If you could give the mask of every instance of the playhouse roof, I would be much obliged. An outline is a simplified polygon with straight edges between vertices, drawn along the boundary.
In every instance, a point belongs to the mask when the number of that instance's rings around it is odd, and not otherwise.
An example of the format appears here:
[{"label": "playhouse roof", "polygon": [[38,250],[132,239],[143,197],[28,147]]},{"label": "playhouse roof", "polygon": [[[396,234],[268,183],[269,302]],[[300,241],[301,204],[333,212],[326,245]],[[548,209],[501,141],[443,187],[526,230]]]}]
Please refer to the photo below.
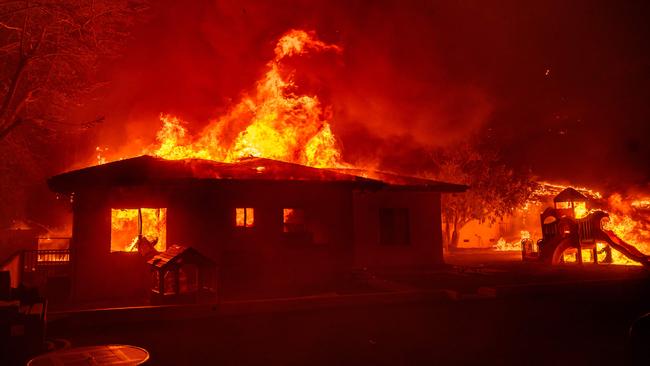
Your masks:
[{"label": "playhouse roof", "polygon": [[558,194],[553,200],[555,202],[584,202],[588,201],[587,197],[582,194],[573,188],[569,187]]},{"label": "playhouse roof", "polygon": [[183,259],[187,262],[205,264],[212,264],[213,262],[192,248],[178,245],[171,245],[167,250],[156,255],[147,262],[149,264],[157,268],[161,269],[177,262],[181,259]]}]

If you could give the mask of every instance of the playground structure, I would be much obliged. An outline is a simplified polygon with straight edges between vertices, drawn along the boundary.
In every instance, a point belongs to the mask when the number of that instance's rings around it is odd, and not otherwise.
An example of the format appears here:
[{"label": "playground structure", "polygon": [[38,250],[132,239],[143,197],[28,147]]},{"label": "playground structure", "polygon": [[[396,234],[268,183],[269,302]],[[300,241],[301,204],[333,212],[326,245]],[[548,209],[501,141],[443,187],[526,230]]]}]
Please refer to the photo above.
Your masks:
[{"label": "playground structure", "polygon": [[616,250],[629,259],[639,263],[645,267],[650,269],[650,258],[635,247],[622,240],[613,232],[604,228],[604,224],[609,220],[609,214],[601,210],[589,210],[589,200],[573,188],[567,188],[554,198],[554,207],[549,207],[541,213],[540,218],[542,229],[542,238],[535,242],[529,238],[522,240],[522,258],[526,261],[539,261],[543,263],[554,265],[566,263],[575,263],[579,264],[588,263],[612,263],[612,250]]}]

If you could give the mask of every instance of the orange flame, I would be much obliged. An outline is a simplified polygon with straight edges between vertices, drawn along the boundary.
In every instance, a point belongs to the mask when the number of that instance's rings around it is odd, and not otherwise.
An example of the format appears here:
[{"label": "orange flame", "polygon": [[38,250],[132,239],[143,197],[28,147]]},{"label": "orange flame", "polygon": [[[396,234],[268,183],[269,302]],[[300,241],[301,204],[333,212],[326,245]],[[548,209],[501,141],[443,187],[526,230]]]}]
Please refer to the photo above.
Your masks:
[{"label": "orange flame", "polygon": [[530,239],[531,235],[529,231],[525,230],[520,230],[520,239],[510,242],[506,241],[503,237],[499,238],[496,244],[493,248],[498,251],[521,251],[521,241],[525,239]]},{"label": "orange flame", "polygon": [[[618,193],[611,194],[607,197],[596,190],[585,187],[572,187],[605,209],[609,215],[609,219],[604,223],[603,228],[611,231],[625,242],[633,246],[646,255],[650,255],[650,197],[642,195],[630,195],[626,197]],[[529,199],[519,210],[526,212],[532,208],[543,210],[551,198],[570,186],[545,182],[538,182],[538,186]],[[499,239],[493,249],[500,251],[521,250],[521,239],[531,239],[534,243],[540,237],[532,237],[529,231],[523,229],[520,233],[520,240],[507,241],[503,238]],[[640,265],[640,263],[631,260],[616,250],[612,250],[611,256],[613,264]],[[592,211],[583,202],[576,202],[574,208],[575,217],[579,219],[588,216]],[[569,248],[563,256],[565,262],[577,262],[577,251]],[[600,242],[596,243],[598,251],[598,262],[602,263],[605,259],[606,253],[602,249],[608,245]],[[582,262],[593,262],[593,253],[588,250],[582,250]],[[531,231],[539,230],[539,221],[533,220],[526,224],[525,228]]]},{"label": "orange flame", "polygon": [[315,167],[334,167],[341,166],[341,155],[336,138],[331,130],[326,111],[317,96],[299,95],[294,93],[296,85],[290,76],[283,76],[279,68],[286,57],[299,56],[311,51],[328,51],[341,52],[341,48],[335,45],[331,45],[314,38],[313,34],[300,30],[291,30],[279,39],[275,48],[275,57],[267,65],[267,70],[261,79],[256,84],[255,95],[246,96],[225,115],[208,124],[197,137],[189,136],[183,122],[177,117],[164,114],[160,116],[163,125],[157,136],[158,144],[150,148],[150,152],[158,156],[169,159],[198,158],[230,162],[249,156],[262,157],[292,162]]},{"label": "orange flame", "polygon": [[[650,198],[642,196],[625,197],[617,192],[606,198],[606,210],[609,214],[609,219],[603,227],[607,230],[611,230],[617,236],[625,242],[635,247],[646,255],[650,255]],[[532,195],[531,202],[543,200],[541,198],[555,195],[569,186],[544,182],[540,182],[538,189]],[[586,187],[574,188],[592,200],[602,202],[604,195],[597,191]],[[632,261],[616,250],[612,250],[612,259],[614,264],[641,265],[637,262]],[[586,217],[590,212],[585,205],[580,204],[575,207],[576,218]],[[565,261],[575,261],[574,254],[568,252]],[[583,251],[583,261],[593,260],[584,256],[590,256],[587,251]],[[599,249],[605,245],[604,243],[597,243]]]},{"label": "orange flame", "polygon": [[[111,209],[111,252],[133,252],[138,250],[136,243],[139,230],[138,227],[138,209]],[[141,208],[142,220],[142,235],[150,241],[156,241],[155,248],[159,251],[164,251],[166,248],[166,208]]]},{"label": "orange flame", "polygon": [[[650,207],[645,205],[644,202],[650,202],[648,198],[644,197],[633,199],[626,199],[619,194],[614,194],[608,198],[608,203],[610,207],[610,215],[609,219],[604,226],[605,229],[613,231],[616,235],[624,241],[634,246],[644,254],[650,255]],[[631,261],[618,253],[613,253],[614,263],[640,265]]]}]

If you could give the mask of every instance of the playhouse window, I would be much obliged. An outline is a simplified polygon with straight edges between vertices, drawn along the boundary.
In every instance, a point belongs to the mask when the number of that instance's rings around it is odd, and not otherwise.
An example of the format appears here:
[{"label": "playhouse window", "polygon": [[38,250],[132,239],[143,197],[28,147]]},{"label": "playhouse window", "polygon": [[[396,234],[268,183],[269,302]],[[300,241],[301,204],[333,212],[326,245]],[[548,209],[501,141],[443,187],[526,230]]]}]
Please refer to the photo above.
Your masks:
[{"label": "playhouse window", "polygon": [[586,206],[586,202],[575,202],[574,205],[574,213],[576,218],[582,218],[588,215],[588,211]]},{"label": "playhouse window", "polygon": [[235,219],[235,223],[237,227],[245,227],[249,228],[254,226],[254,208],[236,208],[235,211],[236,216]]},{"label": "playhouse window", "polygon": [[296,232],[302,232],[306,231],[305,220],[305,213],[303,209],[295,208],[283,208],[283,230],[285,233]]},{"label": "playhouse window", "polygon": [[562,259],[564,263],[577,263],[578,259],[577,249],[573,248],[567,248],[562,254]]},{"label": "playhouse window", "polygon": [[162,251],[166,250],[166,208],[138,208],[134,209],[111,209],[111,252],[137,252],[137,238],[140,233],[150,242],[154,243],[155,250]]},{"label": "playhouse window", "polygon": [[379,242],[383,245],[410,245],[410,230],[409,211],[405,208],[383,208],[379,210],[380,232]]}]

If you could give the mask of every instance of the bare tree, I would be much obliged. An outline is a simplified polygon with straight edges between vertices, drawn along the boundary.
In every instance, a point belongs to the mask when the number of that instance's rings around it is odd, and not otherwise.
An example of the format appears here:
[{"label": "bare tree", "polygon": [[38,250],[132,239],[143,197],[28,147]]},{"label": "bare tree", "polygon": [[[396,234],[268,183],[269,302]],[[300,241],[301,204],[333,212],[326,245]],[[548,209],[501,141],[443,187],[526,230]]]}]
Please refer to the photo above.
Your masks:
[{"label": "bare tree", "polygon": [[469,142],[465,142],[439,152],[435,157],[439,167],[438,179],[466,184],[471,187],[466,193],[443,196],[443,219],[444,225],[443,232],[446,245],[452,249],[457,247],[461,229],[472,220],[487,221],[494,222],[511,213],[525,202],[530,195],[534,184],[529,173],[525,172],[518,172],[508,167],[501,161],[496,151],[486,145],[474,140]]},{"label": "bare tree", "polygon": [[37,126],[55,130],[62,127],[87,127],[104,119],[100,117],[92,121],[74,122],[67,120],[66,113],[69,109],[79,106],[84,97],[103,85],[96,72],[100,62],[104,59],[116,56],[137,19],[147,7],[145,1],[107,0],[0,0],[0,141],[19,125],[29,122]]},{"label": "bare tree", "polygon": [[[104,119],[100,117],[81,121],[71,119],[71,112],[96,95],[106,83],[98,71],[103,65],[121,55],[123,47],[134,25],[148,16],[146,0],[0,0],[0,228],[10,224],[12,220],[30,218],[33,213],[28,208],[35,197],[42,197],[44,186],[43,181],[56,164],[54,157],[61,158],[59,149],[56,156],[51,155],[55,148],[83,138],[83,132]],[[37,209],[41,214],[45,209]]]}]

